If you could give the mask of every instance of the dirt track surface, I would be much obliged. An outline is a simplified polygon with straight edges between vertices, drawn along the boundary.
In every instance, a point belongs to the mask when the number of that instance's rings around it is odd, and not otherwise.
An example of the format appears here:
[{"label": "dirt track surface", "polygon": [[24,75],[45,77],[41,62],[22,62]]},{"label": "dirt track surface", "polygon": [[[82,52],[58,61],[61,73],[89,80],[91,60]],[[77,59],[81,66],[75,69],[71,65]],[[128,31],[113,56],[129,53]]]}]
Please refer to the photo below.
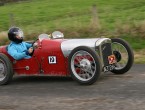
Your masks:
[{"label": "dirt track surface", "polygon": [[0,110],[145,110],[145,65],[134,65],[131,70],[127,73],[123,75],[115,75],[111,73],[107,73],[100,78],[95,84],[88,86],[83,86],[78,84],[70,78],[63,78],[59,77],[55,78],[49,77],[35,77],[37,76],[29,77],[24,76],[18,77],[14,77],[12,83],[8,85],[4,86],[0,86]]}]

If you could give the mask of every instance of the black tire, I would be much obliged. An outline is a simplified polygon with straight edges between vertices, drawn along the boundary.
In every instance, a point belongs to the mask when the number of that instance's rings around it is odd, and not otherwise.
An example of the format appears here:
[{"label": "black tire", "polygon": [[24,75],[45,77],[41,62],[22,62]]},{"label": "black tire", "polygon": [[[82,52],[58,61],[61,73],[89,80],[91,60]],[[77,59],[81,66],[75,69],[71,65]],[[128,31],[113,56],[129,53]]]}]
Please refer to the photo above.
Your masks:
[{"label": "black tire", "polygon": [[[125,49],[126,49],[127,55],[128,58],[124,67],[120,68],[118,68],[117,65],[115,69],[110,72],[112,72],[116,74],[123,74],[127,72],[128,70],[129,72],[129,70],[132,66],[134,61],[134,57],[133,50],[132,49],[126,41],[122,39],[118,38],[114,38],[110,39],[112,40],[112,46],[113,45],[115,44],[115,43],[120,45],[121,46]],[[119,52],[118,50],[114,50],[113,47],[113,46],[112,47],[112,48],[114,55],[117,56],[118,57],[117,61],[118,60],[116,65],[120,63],[122,61],[123,57],[123,53]],[[114,54],[119,54],[117,55]]]},{"label": "black tire", "polygon": [[[72,78],[77,81],[77,82],[81,84],[88,85],[95,83],[99,77],[101,72],[101,66],[100,59],[97,53],[92,49],[88,47],[84,46],[80,46],[76,48],[72,50],[72,51],[69,56],[68,60],[69,66],[69,70]],[[75,62],[72,62],[78,59],[77,58],[77,53],[81,52],[80,53],[82,52],[82,56],[79,56],[83,58],[78,60],[78,65],[76,66]],[[80,72],[78,74],[77,72],[77,68]],[[76,58],[75,60],[75,56],[76,54]],[[84,67],[83,65],[84,62]],[[88,76],[88,80],[87,78]],[[81,76],[82,75],[84,76]],[[86,78],[83,78],[84,77]]]},{"label": "black tire", "polygon": [[1,53],[0,54],[0,85],[5,85],[9,83],[12,79],[13,75],[13,70],[11,61],[9,59],[5,54]]}]

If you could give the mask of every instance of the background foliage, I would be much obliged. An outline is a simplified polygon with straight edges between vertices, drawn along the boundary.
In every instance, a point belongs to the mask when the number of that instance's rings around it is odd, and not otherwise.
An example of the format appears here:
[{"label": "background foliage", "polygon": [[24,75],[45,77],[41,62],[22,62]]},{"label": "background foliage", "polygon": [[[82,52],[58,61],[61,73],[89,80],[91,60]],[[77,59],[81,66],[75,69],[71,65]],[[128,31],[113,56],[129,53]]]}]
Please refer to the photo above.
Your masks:
[{"label": "background foliage", "polygon": [[[105,36],[106,37],[119,37],[124,39],[128,41],[135,51],[136,55],[140,57],[144,55],[145,56],[144,50],[145,46],[145,0],[1,0],[0,3],[2,4],[0,7],[0,45],[8,44],[9,42],[7,38],[7,30],[12,26],[17,26],[23,29],[26,37],[25,40],[32,40],[36,38],[41,33],[47,33],[49,34],[55,30],[59,30],[63,32],[66,38],[85,38]],[[145,58],[141,58],[142,60]]]}]

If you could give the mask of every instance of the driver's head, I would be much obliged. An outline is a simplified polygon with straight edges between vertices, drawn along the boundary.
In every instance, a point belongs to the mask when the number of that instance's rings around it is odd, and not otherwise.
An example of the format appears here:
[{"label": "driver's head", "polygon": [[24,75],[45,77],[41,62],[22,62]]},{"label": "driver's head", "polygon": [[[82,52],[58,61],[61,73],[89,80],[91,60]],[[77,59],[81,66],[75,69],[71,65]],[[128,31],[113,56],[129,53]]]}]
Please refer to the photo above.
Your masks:
[{"label": "driver's head", "polygon": [[21,43],[23,40],[23,36],[24,38],[23,33],[23,32],[20,28],[16,27],[13,27],[9,29],[8,32],[8,36],[9,40],[10,40],[16,43]]}]

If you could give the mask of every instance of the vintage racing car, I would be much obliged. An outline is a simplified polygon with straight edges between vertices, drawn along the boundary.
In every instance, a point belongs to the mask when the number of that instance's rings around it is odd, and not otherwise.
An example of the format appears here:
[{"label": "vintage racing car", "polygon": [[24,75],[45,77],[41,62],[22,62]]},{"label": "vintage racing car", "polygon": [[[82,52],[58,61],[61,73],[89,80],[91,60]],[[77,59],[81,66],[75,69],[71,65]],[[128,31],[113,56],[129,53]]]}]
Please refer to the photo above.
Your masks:
[{"label": "vintage racing car", "polygon": [[21,74],[30,75],[38,75],[61,76],[70,76],[75,80],[81,84],[85,84],[87,85],[92,84],[97,81],[97,80],[102,72],[106,72],[111,71],[112,73],[119,74],[123,74],[127,72],[132,66],[134,59],[133,51],[127,42],[119,38],[100,38],[78,39],[64,39],[64,34],[58,31],[54,31],[51,35],[43,34],[39,35],[38,40],[34,41],[38,44],[38,48],[35,49],[31,58],[29,59],[16,60],[11,57],[7,52],[7,45],[3,46],[0,46],[0,85],[8,84],[11,80],[14,74],[23,75]]}]

